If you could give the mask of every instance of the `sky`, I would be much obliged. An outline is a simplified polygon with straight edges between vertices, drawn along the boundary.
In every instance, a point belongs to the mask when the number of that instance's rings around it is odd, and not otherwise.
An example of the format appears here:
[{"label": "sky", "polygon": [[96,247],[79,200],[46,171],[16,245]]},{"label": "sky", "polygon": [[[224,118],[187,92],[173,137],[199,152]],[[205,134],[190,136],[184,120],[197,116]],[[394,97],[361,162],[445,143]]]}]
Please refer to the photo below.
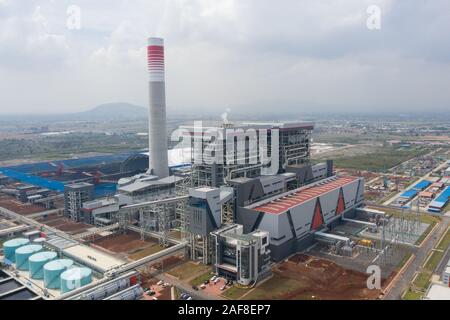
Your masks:
[{"label": "sky", "polygon": [[228,112],[371,112],[450,111],[450,1],[446,0],[232,0],[26,0],[0,0],[0,114],[19,113],[66,113],[83,111],[100,104],[121,101],[146,106],[148,98],[146,60],[146,39],[150,36],[164,37],[166,49],[166,87],[168,111],[172,113]]}]

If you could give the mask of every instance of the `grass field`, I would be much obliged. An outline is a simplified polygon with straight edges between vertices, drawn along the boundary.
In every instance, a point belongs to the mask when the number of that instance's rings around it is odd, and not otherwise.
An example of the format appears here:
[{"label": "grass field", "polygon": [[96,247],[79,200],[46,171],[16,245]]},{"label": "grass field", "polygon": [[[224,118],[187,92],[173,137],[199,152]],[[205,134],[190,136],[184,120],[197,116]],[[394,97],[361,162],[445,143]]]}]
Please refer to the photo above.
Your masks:
[{"label": "grass field", "polygon": [[192,285],[196,285],[197,286],[202,284],[205,280],[209,280],[212,277],[211,272],[212,271],[209,271],[197,277],[190,281],[191,286]]},{"label": "grass field", "polygon": [[335,166],[339,168],[344,168],[361,170],[378,171],[395,167],[403,162],[421,155],[425,154],[430,150],[423,148],[414,148],[407,150],[398,149],[391,147],[384,147],[386,148],[381,148],[372,153],[352,156],[347,157],[345,156],[336,158],[334,161]]},{"label": "grass field", "polygon": [[446,250],[450,245],[450,227],[449,230],[448,228],[444,237],[443,237],[437,246],[437,249],[444,250]]},{"label": "grass field", "polygon": [[224,297],[231,300],[236,300],[240,298],[250,290],[252,289],[240,287],[239,285],[234,285],[234,286],[226,290],[222,295]]},{"label": "grass field", "polygon": [[427,260],[427,261],[424,267],[428,270],[432,272],[435,270],[439,263],[442,259],[444,255],[444,252],[440,251],[433,251]]},{"label": "grass field", "polygon": [[404,295],[402,298],[404,299],[402,300],[421,300],[423,296],[423,294],[419,292],[413,291],[410,289],[408,289],[408,290]]},{"label": "grass field", "polygon": [[[276,300],[281,298],[285,295],[295,291],[303,287],[302,283],[294,279],[284,277],[274,274],[273,277],[262,284],[245,296],[245,299],[252,300]],[[297,297],[300,298],[307,298],[305,297]]]},{"label": "grass field", "polygon": [[167,272],[168,274],[173,276],[181,280],[187,280],[209,271],[210,273],[212,267],[201,264],[197,264],[193,262],[190,261],[178,266]]},{"label": "grass field", "polygon": [[413,283],[416,287],[422,290],[426,290],[430,282],[431,272],[426,271],[418,274]]},{"label": "grass field", "polygon": [[[404,218],[414,217],[417,215],[415,214],[410,214],[408,210],[406,210],[402,213],[402,211],[398,209],[390,208],[383,208],[381,210],[388,214],[398,217],[402,215],[402,214],[406,217]],[[441,218],[427,214],[420,214],[419,218],[421,222],[435,225],[433,224],[440,222]],[[372,209],[377,209],[376,207]],[[371,205],[367,206],[370,207],[370,206]]]}]

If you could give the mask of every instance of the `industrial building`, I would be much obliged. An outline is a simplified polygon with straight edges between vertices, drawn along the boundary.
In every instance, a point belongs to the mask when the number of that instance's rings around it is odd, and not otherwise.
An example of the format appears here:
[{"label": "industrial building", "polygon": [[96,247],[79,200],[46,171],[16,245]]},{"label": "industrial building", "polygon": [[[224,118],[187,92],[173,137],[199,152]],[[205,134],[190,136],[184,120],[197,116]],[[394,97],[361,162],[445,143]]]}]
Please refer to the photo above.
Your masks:
[{"label": "industrial building", "polygon": [[[230,180],[241,177],[251,178],[261,176],[265,168],[273,163],[264,163],[270,154],[272,161],[277,161],[278,173],[285,172],[289,166],[296,166],[308,162],[310,154],[310,140],[313,124],[309,122],[292,122],[288,123],[247,123],[236,125],[229,123],[224,123],[219,126],[180,126],[184,145],[191,149],[192,177],[194,185],[200,186],[204,185],[216,187],[226,184]],[[272,146],[277,146],[279,150],[272,150]],[[277,138],[277,144],[272,140]],[[254,145],[249,141],[253,139]],[[205,150],[210,150],[206,154]]]},{"label": "industrial building", "polygon": [[77,183],[65,186],[64,191],[64,204],[65,206],[64,215],[68,218],[74,221],[83,221],[83,213],[82,209],[83,203],[93,200],[94,196],[94,185],[85,182]]},{"label": "industrial building", "polygon": [[443,273],[442,278],[443,283],[449,287],[450,287],[450,265],[448,265],[445,269]]},{"label": "industrial building", "polygon": [[243,234],[243,225],[231,224],[212,232],[215,246],[215,258],[213,263],[216,274],[224,277],[234,279],[239,283],[243,285],[248,285],[263,279],[270,274],[270,264],[269,233],[265,231],[256,230],[247,234]]},{"label": "industrial building", "polygon": [[429,204],[428,209],[428,211],[433,212],[441,213],[443,208],[448,204],[450,197],[450,186],[448,186]]},{"label": "industrial building", "polygon": [[237,208],[236,222],[244,226],[244,232],[248,233],[258,229],[268,231],[270,235],[270,245],[271,255],[274,260],[279,261],[296,252],[305,249],[313,243],[315,232],[331,226],[345,213],[363,204],[364,182],[363,178],[349,177],[331,177],[247,206]]},{"label": "industrial building", "polygon": [[111,215],[114,213],[119,211],[119,202],[118,198],[114,197],[109,197],[107,198],[84,202],[82,206],[81,210],[83,214],[83,218],[85,223],[101,227],[107,225],[111,224]]},{"label": "industrial building", "polygon": [[229,205],[233,198],[233,188],[221,188],[201,187],[199,188],[193,188],[189,190],[189,196],[185,214],[187,238],[189,242],[191,253],[190,255],[192,260],[199,260],[206,264],[211,264],[214,247],[210,234],[221,227],[223,223],[227,223],[223,220],[227,215],[227,211],[231,211]]},{"label": "industrial building", "polygon": [[446,301],[450,300],[450,288],[446,286],[440,284],[432,283],[425,297],[424,296],[424,300],[446,300]]}]

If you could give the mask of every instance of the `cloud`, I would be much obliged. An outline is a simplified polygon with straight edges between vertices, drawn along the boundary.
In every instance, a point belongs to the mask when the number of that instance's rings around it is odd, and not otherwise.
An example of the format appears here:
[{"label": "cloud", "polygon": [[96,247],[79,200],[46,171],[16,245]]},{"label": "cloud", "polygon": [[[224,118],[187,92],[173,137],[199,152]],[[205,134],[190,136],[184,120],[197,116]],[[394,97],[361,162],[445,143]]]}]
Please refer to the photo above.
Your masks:
[{"label": "cloud", "polygon": [[[124,101],[147,105],[146,38],[151,35],[163,36],[166,42],[167,68],[166,80],[168,105],[171,112],[187,110],[209,110],[221,114],[226,108],[264,111],[283,110],[310,111],[311,106],[324,106],[316,110],[366,110],[370,109],[407,111],[411,110],[448,108],[450,93],[444,86],[450,82],[450,44],[447,33],[450,28],[450,3],[446,0],[421,1],[367,0],[336,0],[322,1],[288,0],[277,2],[270,0],[153,0],[115,0],[113,6],[110,1],[68,0],[55,1],[33,0],[23,2],[0,0],[0,77],[10,78],[4,99],[17,110],[25,111],[33,104],[46,111],[74,111],[110,101]],[[67,30],[66,25],[66,8],[72,4],[80,6],[82,17],[82,30]],[[367,6],[375,4],[381,8],[381,30],[371,31],[366,28]],[[30,89],[27,96],[16,95],[25,86]]]},{"label": "cloud", "polygon": [[0,20],[0,67],[13,69],[20,72],[27,71],[40,71],[44,70],[48,71],[59,67],[63,64],[69,52],[69,48],[65,36],[58,34],[52,34],[48,29],[48,21],[41,11],[41,7],[37,6],[33,13],[22,17],[14,16]]}]

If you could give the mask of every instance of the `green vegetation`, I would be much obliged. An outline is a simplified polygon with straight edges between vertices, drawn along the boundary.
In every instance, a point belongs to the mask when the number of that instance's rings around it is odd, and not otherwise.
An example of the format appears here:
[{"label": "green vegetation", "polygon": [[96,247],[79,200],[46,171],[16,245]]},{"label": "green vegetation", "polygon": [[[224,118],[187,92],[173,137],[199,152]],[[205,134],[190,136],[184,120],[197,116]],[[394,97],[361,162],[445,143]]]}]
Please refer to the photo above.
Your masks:
[{"label": "green vegetation", "polygon": [[419,292],[413,291],[411,289],[407,289],[409,290],[403,295],[402,299],[405,300],[421,300],[423,296],[423,294]]},{"label": "green vegetation", "polygon": [[251,290],[251,288],[241,287],[243,286],[238,285],[234,285],[234,286],[226,290],[222,295],[224,297],[231,300],[237,300],[243,296],[245,294]]},{"label": "green vegetation", "polygon": [[94,133],[71,133],[73,134],[50,136],[41,136],[31,139],[10,139],[0,140],[0,161],[22,158],[45,159],[49,160],[65,158],[69,157],[74,154],[79,154],[91,152],[102,153],[114,153],[135,150],[139,150],[148,146],[147,140],[139,137],[134,134],[116,134]]},{"label": "green vegetation", "polygon": [[367,142],[374,143],[381,143],[385,141],[387,137],[382,135],[370,135],[366,134],[344,133],[321,133],[313,132],[313,138],[315,143],[346,144],[352,144],[369,143]]},{"label": "green vegetation", "polygon": [[427,261],[424,267],[428,270],[430,271],[434,271],[442,259],[444,255],[444,252],[435,250],[430,254],[426,261]]},{"label": "green vegetation", "polygon": [[446,250],[450,245],[450,228],[448,229],[447,230],[445,236],[442,238],[436,248],[440,250]]},{"label": "green vegetation", "polygon": [[204,281],[209,280],[212,276],[210,271],[207,272],[197,277],[190,281],[191,286],[192,285],[197,285],[195,286],[201,285]]},{"label": "green vegetation", "polygon": [[275,273],[272,278],[266,281],[257,287],[244,297],[245,299],[252,300],[272,300],[281,299],[285,296],[289,294],[297,291],[304,286],[302,284],[300,281],[291,278],[283,277]]},{"label": "green vegetation", "polygon": [[207,271],[211,272],[211,268],[212,267],[201,264],[197,264],[191,261],[190,261],[178,266],[167,272],[168,274],[173,276],[180,280],[188,280],[194,277],[204,273]]},{"label": "green vegetation", "polygon": [[355,169],[360,170],[380,171],[394,167],[405,161],[425,154],[429,152],[429,150],[425,148],[412,148],[407,150],[391,147],[387,147],[383,148],[379,148],[374,152],[361,155],[349,156],[345,156],[337,158],[334,161],[335,166],[339,168]]},{"label": "green vegetation", "polygon": [[[398,209],[390,208],[385,208],[379,209],[383,211],[387,214],[397,217],[403,215],[406,219],[415,217],[417,213],[411,213],[410,214],[408,210],[405,210],[402,214],[402,211]],[[433,224],[433,225],[441,221],[441,218],[439,217],[427,214],[420,214],[419,218],[421,222],[429,224]],[[377,209],[376,207],[373,209]]]},{"label": "green vegetation", "polygon": [[426,289],[430,283],[431,272],[425,271],[418,274],[413,282],[414,286],[420,289],[421,290],[426,290]]}]

